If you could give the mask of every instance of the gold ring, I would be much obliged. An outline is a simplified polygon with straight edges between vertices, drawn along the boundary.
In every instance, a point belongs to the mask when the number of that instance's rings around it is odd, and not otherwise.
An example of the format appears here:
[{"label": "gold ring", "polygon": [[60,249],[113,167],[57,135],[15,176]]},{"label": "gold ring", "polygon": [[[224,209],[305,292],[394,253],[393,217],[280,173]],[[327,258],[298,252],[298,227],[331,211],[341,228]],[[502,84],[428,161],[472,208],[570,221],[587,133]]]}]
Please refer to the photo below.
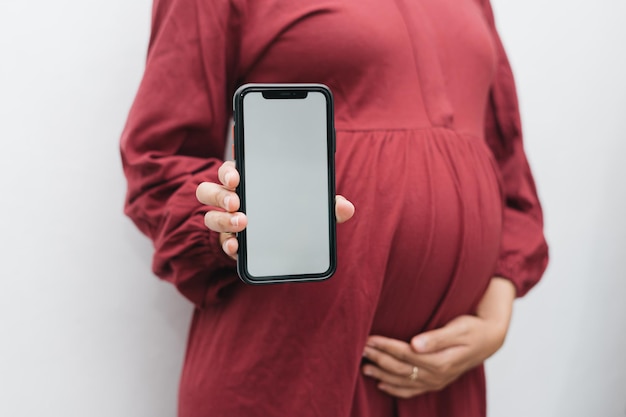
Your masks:
[{"label": "gold ring", "polygon": [[408,380],[414,381],[417,379],[419,370],[417,366],[413,366],[412,371],[408,378],[410,379]]}]

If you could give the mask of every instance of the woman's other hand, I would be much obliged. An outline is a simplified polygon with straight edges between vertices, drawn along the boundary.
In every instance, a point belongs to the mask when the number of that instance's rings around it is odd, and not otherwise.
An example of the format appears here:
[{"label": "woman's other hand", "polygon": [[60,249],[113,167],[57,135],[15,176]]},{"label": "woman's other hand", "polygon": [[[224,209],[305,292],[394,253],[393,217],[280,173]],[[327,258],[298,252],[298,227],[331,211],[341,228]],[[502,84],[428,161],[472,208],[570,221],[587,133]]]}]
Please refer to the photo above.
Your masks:
[{"label": "woman's other hand", "polygon": [[496,277],[492,279],[478,307],[476,316],[465,315],[458,317],[441,328],[415,336],[410,343],[380,336],[369,336],[363,355],[372,362],[363,366],[363,373],[379,381],[378,388],[390,395],[401,398],[408,398],[431,391],[438,391],[446,387],[470,369],[478,365],[496,352],[503,344],[508,330],[516,288],[506,279]]},{"label": "woman's other hand", "polygon": [[[209,229],[220,233],[220,242],[225,253],[235,260],[238,250],[238,243],[234,234],[243,230],[247,225],[247,218],[245,214],[238,211],[240,207],[240,199],[234,191],[239,184],[240,177],[233,161],[225,161],[218,171],[218,177],[221,184],[206,182],[201,183],[196,190],[196,198],[202,203],[211,207],[205,216],[205,224]],[[355,210],[353,204],[341,196],[336,196],[335,212],[338,223],[342,223],[350,219],[353,215]]]}]

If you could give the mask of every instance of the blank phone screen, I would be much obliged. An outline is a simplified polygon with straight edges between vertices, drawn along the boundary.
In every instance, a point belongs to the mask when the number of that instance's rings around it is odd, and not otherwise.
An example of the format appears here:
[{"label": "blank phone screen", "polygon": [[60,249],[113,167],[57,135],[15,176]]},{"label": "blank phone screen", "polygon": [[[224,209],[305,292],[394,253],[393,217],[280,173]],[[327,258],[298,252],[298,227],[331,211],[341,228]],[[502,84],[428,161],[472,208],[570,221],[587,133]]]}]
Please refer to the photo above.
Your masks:
[{"label": "blank phone screen", "polygon": [[329,205],[329,147],[327,120],[327,104],[325,95],[320,92],[308,92],[305,98],[265,98],[261,92],[248,92],[243,99],[243,132],[245,187],[245,209],[248,220],[246,231],[248,273],[257,279],[293,275],[324,274],[331,266],[331,235]]}]

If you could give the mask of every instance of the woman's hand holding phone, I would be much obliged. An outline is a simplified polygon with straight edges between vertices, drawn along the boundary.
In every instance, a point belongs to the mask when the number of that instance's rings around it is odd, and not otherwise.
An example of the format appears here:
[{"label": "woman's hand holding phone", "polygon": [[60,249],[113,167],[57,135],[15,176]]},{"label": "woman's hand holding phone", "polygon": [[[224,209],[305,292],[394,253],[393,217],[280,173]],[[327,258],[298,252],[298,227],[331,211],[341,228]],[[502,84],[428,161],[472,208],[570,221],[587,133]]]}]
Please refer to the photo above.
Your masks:
[{"label": "woman's hand holding phone", "polygon": [[[235,259],[238,248],[238,243],[234,234],[243,230],[247,224],[247,218],[245,214],[238,211],[240,207],[240,200],[234,189],[239,185],[240,177],[233,161],[227,161],[222,164],[218,171],[218,177],[221,184],[209,182],[204,182],[199,185],[196,190],[196,196],[199,202],[212,207],[205,215],[204,223],[209,229],[220,233],[220,242],[225,253]],[[223,209],[217,211],[215,208]]]},{"label": "woman's hand holding phone", "polygon": [[[238,248],[238,242],[234,234],[242,231],[247,225],[247,219],[245,214],[238,211],[240,207],[240,200],[234,189],[239,185],[240,177],[233,161],[225,161],[218,171],[218,177],[221,184],[206,182],[201,183],[196,190],[196,195],[199,202],[211,207],[205,216],[205,224],[207,228],[220,233],[220,242],[225,253],[236,260]],[[335,202],[335,213],[338,223],[342,223],[348,220],[353,216],[355,209],[352,203],[342,196],[337,195]],[[277,204],[277,210],[288,209],[289,203],[288,199],[282,204]]]}]

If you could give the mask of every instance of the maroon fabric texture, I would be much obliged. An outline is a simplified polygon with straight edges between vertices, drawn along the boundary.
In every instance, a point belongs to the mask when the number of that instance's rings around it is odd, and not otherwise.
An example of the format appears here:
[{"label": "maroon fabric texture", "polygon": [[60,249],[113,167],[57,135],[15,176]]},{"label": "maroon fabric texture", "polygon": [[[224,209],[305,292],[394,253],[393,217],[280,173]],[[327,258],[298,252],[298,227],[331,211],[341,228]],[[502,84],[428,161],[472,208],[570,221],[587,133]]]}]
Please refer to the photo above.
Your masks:
[{"label": "maroon fabric texture", "polygon": [[[173,284],[196,305],[180,387],[180,417],[220,416],[403,416],[476,417],[485,415],[485,384],[482,366],[470,371],[443,391],[404,400],[390,398],[360,373],[363,346],[370,333],[406,340],[423,331],[440,327],[458,315],[471,314],[493,275],[511,279],[521,297],[539,280],[548,262],[541,210],[523,147],[517,99],[511,70],[494,25],[488,0],[300,0],[155,0],[147,67],[120,143],[128,188],[125,212],[155,244],[154,273]],[[195,188],[201,181],[215,181],[223,157],[233,91],[244,82],[317,82],[327,84],[335,95],[337,140],[337,190],[357,206],[354,219],[338,227],[338,272],[327,282],[248,287],[237,279],[233,261],[223,254],[216,234],[203,227],[204,208],[195,200]]]}]

